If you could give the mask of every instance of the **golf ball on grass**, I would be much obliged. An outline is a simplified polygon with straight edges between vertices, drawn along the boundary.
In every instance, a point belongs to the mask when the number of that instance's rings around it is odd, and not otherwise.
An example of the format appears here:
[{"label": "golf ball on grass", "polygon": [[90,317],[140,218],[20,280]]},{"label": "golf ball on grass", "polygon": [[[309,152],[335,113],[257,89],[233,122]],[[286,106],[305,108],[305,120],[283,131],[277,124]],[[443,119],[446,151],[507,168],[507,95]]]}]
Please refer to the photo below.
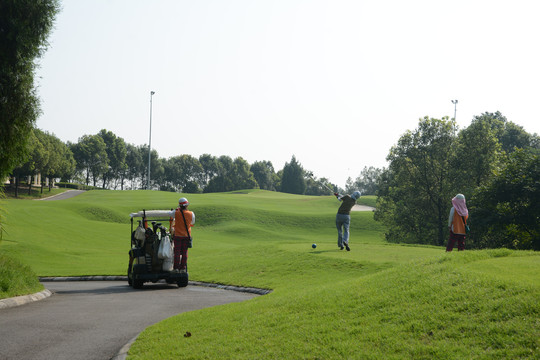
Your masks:
[{"label": "golf ball on grass", "polygon": [[316,248],[317,246],[314,242],[312,245],[312,248]]}]

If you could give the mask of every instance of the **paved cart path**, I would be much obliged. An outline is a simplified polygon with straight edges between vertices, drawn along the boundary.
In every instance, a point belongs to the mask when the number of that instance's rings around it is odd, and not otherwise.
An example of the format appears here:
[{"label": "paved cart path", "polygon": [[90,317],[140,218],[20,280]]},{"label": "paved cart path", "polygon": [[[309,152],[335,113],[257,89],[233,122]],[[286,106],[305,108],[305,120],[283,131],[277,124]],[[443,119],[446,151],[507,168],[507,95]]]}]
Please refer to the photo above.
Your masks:
[{"label": "paved cart path", "polygon": [[352,211],[375,211],[375,208],[369,206],[356,204],[356,205],[353,206]]},{"label": "paved cart path", "polygon": [[51,196],[45,198],[37,199],[34,200],[38,201],[45,201],[62,200],[70,198],[79,195],[84,192],[86,191],[84,190],[68,190],[61,193]]},{"label": "paved cart path", "polygon": [[199,286],[190,286],[183,288],[163,283],[147,284],[140,290],[134,290],[122,281],[81,281],[77,282],[43,282],[44,286],[54,294],[43,300],[12,308],[0,309],[0,359],[56,359],[86,359],[112,359],[122,347],[147,327],[164,319],[180,313],[228,303],[243,301],[258,296],[253,294]]}]

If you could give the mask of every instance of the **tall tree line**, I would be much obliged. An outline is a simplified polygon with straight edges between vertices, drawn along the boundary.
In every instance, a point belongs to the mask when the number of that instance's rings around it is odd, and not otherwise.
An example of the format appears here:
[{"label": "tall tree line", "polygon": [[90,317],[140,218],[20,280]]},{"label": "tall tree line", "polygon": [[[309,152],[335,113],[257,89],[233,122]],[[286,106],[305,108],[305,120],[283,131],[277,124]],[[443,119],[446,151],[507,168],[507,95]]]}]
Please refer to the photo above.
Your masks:
[{"label": "tall tree line", "polygon": [[474,247],[504,247],[540,250],[540,190],[539,139],[536,134],[529,134],[521,127],[507,120],[500,112],[476,115],[470,125],[458,131],[455,122],[447,118],[437,119],[426,117],[420,120],[417,129],[405,133],[391,149],[387,157],[389,165],[380,175],[378,182],[378,197],[375,219],[387,225],[386,237],[388,241],[395,242],[443,245],[448,237],[447,224],[451,198],[458,193],[465,194],[470,212],[471,232],[468,237],[468,245]]},{"label": "tall tree line", "polygon": [[[37,129],[32,129],[26,151],[27,156],[11,173],[17,187],[18,179],[38,174],[51,179],[59,178],[64,182],[72,182],[105,189],[146,189],[148,182],[148,145],[137,146],[126,142],[112,132],[104,129],[93,135],[84,135],[75,143],[62,143],[56,136]],[[272,191],[280,191],[297,194],[318,195],[328,195],[328,191],[320,184],[329,182],[324,178],[315,181],[293,155],[291,161],[285,164],[284,168],[276,173],[271,161],[257,161],[250,165],[242,156],[234,159],[225,155],[217,157],[209,154],[204,154],[198,157],[186,154],[174,156],[166,159],[159,156],[156,150],[151,150],[151,165],[150,188],[156,190],[191,193],[220,192],[259,188]],[[337,186],[331,185],[338,191]]]},{"label": "tall tree line", "polygon": [[39,101],[34,84],[34,76],[35,70],[38,65],[37,61],[44,53],[48,45],[47,40],[48,35],[52,29],[55,17],[60,8],[58,0],[45,0],[41,1],[25,0],[1,0],[0,5],[0,179],[4,179],[20,163],[28,156],[27,150],[32,128],[41,111]]}]

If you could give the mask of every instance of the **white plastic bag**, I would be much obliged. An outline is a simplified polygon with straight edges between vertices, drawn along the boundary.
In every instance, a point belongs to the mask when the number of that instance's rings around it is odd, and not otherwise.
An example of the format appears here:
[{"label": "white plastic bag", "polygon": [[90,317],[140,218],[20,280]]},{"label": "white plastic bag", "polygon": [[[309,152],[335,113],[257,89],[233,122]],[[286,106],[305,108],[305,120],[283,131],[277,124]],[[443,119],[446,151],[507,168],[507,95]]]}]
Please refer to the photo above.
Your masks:
[{"label": "white plastic bag", "polygon": [[158,249],[158,258],[167,260],[168,259],[173,259],[174,256],[173,245],[170,240],[169,236],[165,236],[161,241],[160,245]]},{"label": "white plastic bag", "polygon": [[172,258],[170,259],[166,259],[163,261],[162,270],[165,271],[169,272],[173,270],[173,260]]}]

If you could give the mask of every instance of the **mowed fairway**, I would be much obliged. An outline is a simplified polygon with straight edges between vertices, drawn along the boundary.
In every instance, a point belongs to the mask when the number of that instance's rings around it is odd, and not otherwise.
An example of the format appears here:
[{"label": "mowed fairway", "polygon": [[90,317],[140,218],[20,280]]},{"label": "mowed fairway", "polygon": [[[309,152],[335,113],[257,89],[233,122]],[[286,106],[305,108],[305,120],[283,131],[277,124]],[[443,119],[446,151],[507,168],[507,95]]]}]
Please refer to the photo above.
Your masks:
[{"label": "mowed fairway", "polygon": [[[334,197],[297,196],[265,191],[242,191],[223,194],[187,195],[198,218],[194,233],[194,246],[189,253],[190,280],[274,289],[272,293],[243,303],[231,304],[180,315],[161,322],[145,330],[131,348],[129,359],[409,359],[539,359],[540,259],[537,253],[503,250],[469,251],[446,254],[443,248],[424,246],[407,246],[388,244],[383,240],[382,229],[370,212],[352,213],[351,252],[341,251],[336,246],[335,214],[339,204]],[[28,264],[39,276],[126,274],[129,245],[129,213],[143,209],[169,209],[176,206],[179,194],[147,191],[92,191],[68,200],[51,202],[22,200],[6,200],[8,233],[0,245],[0,250]],[[189,331],[193,336],[183,337]]]}]

